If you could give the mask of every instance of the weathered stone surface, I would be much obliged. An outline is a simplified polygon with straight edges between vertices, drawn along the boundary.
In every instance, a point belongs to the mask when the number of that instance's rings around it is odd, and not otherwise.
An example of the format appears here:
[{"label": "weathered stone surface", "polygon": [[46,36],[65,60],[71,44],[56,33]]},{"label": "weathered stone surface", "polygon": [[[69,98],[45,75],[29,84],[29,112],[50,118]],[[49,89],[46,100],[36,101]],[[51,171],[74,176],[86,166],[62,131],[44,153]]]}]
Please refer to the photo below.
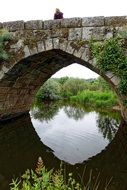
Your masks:
[{"label": "weathered stone surface", "polygon": [[105,26],[120,26],[127,25],[127,16],[116,16],[112,17],[105,17]]},{"label": "weathered stone surface", "polygon": [[6,73],[11,69],[7,67],[6,67],[3,65],[1,70],[5,73]]},{"label": "weathered stone surface", "polygon": [[61,20],[61,27],[65,27],[66,29],[66,27],[71,28],[77,28],[82,26],[82,18],[80,18],[76,17],[78,18],[73,18],[65,19]]},{"label": "weathered stone surface", "polygon": [[81,58],[82,54],[84,53],[85,49],[86,48],[82,47],[81,48],[77,50],[76,48],[73,54],[75,56],[79,58]]},{"label": "weathered stone surface", "polygon": [[112,27],[105,27],[104,31],[104,35],[106,36],[103,36],[107,39],[108,39],[114,36],[115,35],[114,32],[114,28]]},{"label": "weathered stone surface", "polygon": [[57,29],[59,28],[55,28],[51,30],[51,37],[54,38],[55,37],[56,39],[56,37],[60,38],[58,37],[63,38],[68,38],[69,33],[69,29],[67,28],[63,28],[59,29],[61,28]]},{"label": "weathered stone surface", "polygon": [[82,55],[81,58],[82,59],[87,62],[88,62],[90,58],[89,54],[90,56],[90,52],[88,48],[85,48],[85,50]]},{"label": "weathered stone surface", "polygon": [[46,50],[50,50],[54,48],[53,47],[52,39],[48,39],[44,41]]},{"label": "weathered stone surface", "polygon": [[44,21],[44,29],[45,29],[48,30],[46,29],[60,28],[61,26],[61,19],[57,19],[59,20],[48,20]]},{"label": "weathered stone surface", "polygon": [[64,51],[66,50],[67,44],[68,42],[66,40],[62,39],[59,40],[60,49]]},{"label": "weathered stone surface", "polygon": [[104,17],[102,16],[98,17],[84,17],[82,20],[82,26],[89,27],[90,27],[97,26],[95,27],[100,26],[104,26]]},{"label": "weathered stone surface", "polygon": [[92,38],[96,40],[103,40],[104,38],[104,27],[83,27],[82,38],[82,39],[89,40]]},{"label": "weathered stone surface", "polygon": [[4,71],[2,69],[0,72],[0,81],[4,76]]},{"label": "weathered stone surface", "polygon": [[59,49],[59,39],[57,38],[53,38],[53,48],[55,49]]},{"label": "weathered stone surface", "polygon": [[43,28],[43,24],[44,25],[42,20],[31,20],[33,21],[29,21],[25,22],[25,29],[42,29]]},{"label": "weathered stone surface", "polygon": [[3,27],[8,29],[9,31],[13,31],[20,30],[24,29],[24,21],[16,21],[12,22],[5,22],[3,23]]},{"label": "weathered stone surface", "polygon": [[113,76],[111,79],[111,80],[113,83],[113,84],[117,86],[119,84],[120,80],[117,76]]},{"label": "weathered stone surface", "polygon": [[105,74],[108,78],[112,78],[114,74],[111,72],[106,72]]},{"label": "weathered stone surface", "polygon": [[9,46],[11,47],[9,48],[14,49],[15,52],[19,51],[19,49],[24,47],[24,41],[21,39],[20,38],[16,44],[13,44]]},{"label": "weathered stone surface", "polygon": [[24,48],[24,52],[25,56],[26,57],[30,56],[30,51],[28,47],[29,46],[25,46]]},{"label": "weathered stone surface", "polygon": [[43,41],[39,41],[38,43],[37,41],[38,52],[41,52],[45,50],[44,43]]},{"label": "weathered stone surface", "polygon": [[10,89],[9,87],[0,87],[0,94],[4,94],[8,92]]},{"label": "weathered stone surface", "polygon": [[38,53],[37,48],[38,47],[32,47],[34,48],[30,48],[30,55],[33,55]]},{"label": "weathered stone surface", "polygon": [[70,29],[69,30],[69,35],[68,40],[81,40],[82,34],[82,28],[72,28]]},{"label": "weathered stone surface", "polygon": [[67,46],[66,51],[67,52],[71,54],[73,54],[74,50],[75,50],[73,46],[72,47],[71,42],[68,42]]}]

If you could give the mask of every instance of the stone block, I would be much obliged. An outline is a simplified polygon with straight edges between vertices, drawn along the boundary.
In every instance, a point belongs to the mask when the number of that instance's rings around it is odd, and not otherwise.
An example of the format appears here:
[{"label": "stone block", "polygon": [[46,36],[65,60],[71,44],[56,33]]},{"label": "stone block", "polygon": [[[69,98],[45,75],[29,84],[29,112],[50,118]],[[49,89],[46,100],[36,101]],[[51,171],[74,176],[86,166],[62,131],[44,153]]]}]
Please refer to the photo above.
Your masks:
[{"label": "stone block", "polygon": [[120,26],[127,25],[127,16],[114,16],[112,17],[105,17],[105,26],[113,26],[111,27],[116,26]]},{"label": "stone block", "polygon": [[86,40],[90,40],[92,38],[96,40],[103,40],[104,38],[104,31],[105,33],[104,29],[106,28],[102,27],[83,27],[82,38],[82,39]]},{"label": "stone block", "polygon": [[53,38],[53,49],[59,49],[59,39],[57,38]]},{"label": "stone block", "polygon": [[25,58],[29,56],[30,56],[30,51],[28,47],[29,46],[25,46],[23,50],[25,55]]},{"label": "stone block", "polygon": [[116,87],[119,83],[120,81],[120,80],[117,76],[113,76],[111,79],[111,80]]},{"label": "stone block", "polygon": [[113,37],[114,33],[114,28],[109,26],[107,26],[106,28],[105,26],[104,33],[104,37],[105,39],[109,39],[109,38]]},{"label": "stone block", "polygon": [[81,40],[82,34],[82,28],[71,28],[70,30],[69,28],[69,33],[68,40]]},{"label": "stone block", "polygon": [[51,37],[53,38],[56,37],[54,38],[58,37],[63,38],[68,38],[69,33],[69,29],[67,28],[61,28],[57,29],[59,28],[55,28],[51,30]]},{"label": "stone block", "polygon": [[75,56],[79,58],[81,58],[82,54],[84,53],[85,49],[86,48],[82,47],[78,50],[75,49],[74,53],[72,54]]},{"label": "stone block", "polygon": [[47,39],[44,41],[46,50],[50,50],[53,49],[53,45],[51,37],[50,39]]},{"label": "stone block", "polygon": [[0,81],[4,76],[4,71],[2,69],[0,72]]},{"label": "stone block", "polygon": [[33,55],[38,53],[37,48],[38,47],[33,47],[29,49],[30,53],[30,55]]},{"label": "stone block", "polygon": [[71,46],[71,42],[72,41],[68,42],[66,50],[67,53],[72,54],[73,54],[75,49],[73,48],[75,47]]},{"label": "stone block", "polygon": [[43,41],[39,41],[38,43],[37,41],[37,46],[38,52],[42,52],[45,51],[44,42]]},{"label": "stone block", "polygon": [[61,27],[64,28],[77,28],[82,26],[82,18],[76,17],[78,18],[72,18],[62,19],[61,22]]},{"label": "stone block", "polygon": [[36,30],[41,29],[42,29],[44,24],[43,25],[43,21],[41,20],[30,20],[32,21],[28,21],[23,24],[25,24],[24,28],[25,26],[25,29],[38,29]]},{"label": "stone block", "polygon": [[68,44],[67,40],[61,39],[59,40],[60,48],[61,50],[65,51],[67,46],[67,42]]},{"label": "stone block", "polygon": [[87,62],[89,61],[90,57],[90,52],[89,48],[85,48],[83,53],[81,57],[81,59],[82,59]]},{"label": "stone block", "polygon": [[114,28],[115,32],[115,35],[119,36],[120,38],[127,39],[127,26],[122,26],[120,27],[116,27]]},{"label": "stone block", "polygon": [[5,73],[6,73],[11,69],[7,67],[6,67],[3,65],[1,70]]},{"label": "stone block", "polygon": [[60,28],[61,26],[61,19],[57,19],[59,20],[48,20],[44,21],[44,29],[45,29],[48,30],[46,29]]},{"label": "stone block", "polygon": [[93,27],[94,26],[99,27],[100,26],[104,26],[104,17],[102,16],[98,17],[86,17],[82,18],[82,26],[89,27]]},{"label": "stone block", "polygon": [[8,29],[10,31],[23,30],[24,28],[24,21],[14,21],[12,22],[5,22],[3,23],[3,27]]},{"label": "stone block", "polygon": [[108,78],[112,78],[113,77],[113,73],[108,71],[108,72],[105,73],[105,74]]}]

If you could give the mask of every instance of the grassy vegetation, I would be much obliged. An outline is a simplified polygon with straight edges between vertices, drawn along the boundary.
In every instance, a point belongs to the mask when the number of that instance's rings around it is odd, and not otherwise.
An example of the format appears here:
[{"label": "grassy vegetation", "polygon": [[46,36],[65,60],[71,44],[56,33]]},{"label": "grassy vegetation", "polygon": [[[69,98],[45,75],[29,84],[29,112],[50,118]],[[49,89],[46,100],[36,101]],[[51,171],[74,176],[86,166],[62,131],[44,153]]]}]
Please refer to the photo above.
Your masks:
[{"label": "grassy vegetation", "polygon": [[110,91],[108,92],[93,91],[85,90],[87,91],[83,91],[79,93],[75,96],[70,97],[70,101],[73,101],[78,103],[81,104],[87,105],[91,107],[101,108],[103,109],[107,108],[111,108],[117,104],[118,103],[117,100],[116,96]]},{"label": "grassy vegetation", "polygon": [[[54,171],[53,170],[48,171],[43,164],[41,157],[39,157],[37,167],[35,171],[31,170],[27,170],[20,180],[16,179],[17,180],[12,180],[12,182],[10,185],[10,190],[98,190],[100,183],[99,178],[99,174],[98,174],[96,179],[93,180],[92,171],[92,170],[90,171],[89,178],[86,184],[82,183],[84,184],[82,185],[76,182],[74,178],[72,177],[72,173],[69,173],[68,177],[69,178],[65,180],[64,174],[63,174],[64,172],[61,165],[60,170]],[[107,183],[106,182],[104,189],[107,190],[111,180]],[[85,173],[85,171],[86,167],[84,170],[84,175]],[[82,176],[83,179],[86,176]],[[82,178],[81,182],[83,180]]]}]

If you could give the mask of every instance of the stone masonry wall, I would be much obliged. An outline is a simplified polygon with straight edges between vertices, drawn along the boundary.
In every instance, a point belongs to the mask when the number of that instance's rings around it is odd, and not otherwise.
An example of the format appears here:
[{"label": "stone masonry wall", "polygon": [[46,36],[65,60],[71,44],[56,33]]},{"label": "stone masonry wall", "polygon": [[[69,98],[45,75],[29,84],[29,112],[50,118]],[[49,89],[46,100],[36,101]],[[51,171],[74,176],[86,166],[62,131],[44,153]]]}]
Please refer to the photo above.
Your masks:
[{"label": "stone masonry wall", "polygon": [[113,36],[118,35],[126,41],[126,35],[124,35],[127,28],[127,16],[119,17],[101,17],[95,17],[73,18],[56,20],[52,20],[42,21],[43,20],[27,21],[28,22],[20,21],[8,22],[0,23],[0,29],[6,28],[10,32],[12,39],[5,44],[5,49],[9,56],[9,60],[0,62],[0,116],[7,115],[14,113],[24,112],[29,109],[34,96],[40,86],[50,77],[57,71],[62,68],[76,62],[92,70],[97,73],[103,77],[109,82],[113,89],[117,94],[119,98],[123,113],[124,118],[127,118],[127,110],[123,105],[123,101],[127,97],[122,97],[118,91],[117,87],[119,83],[119,79],[110,72],[104,73],[100,72],[96,64],[95,59],[91,56],[91,52],[89,42],[92,37],[96,41],[102,42],[104,40]]}]

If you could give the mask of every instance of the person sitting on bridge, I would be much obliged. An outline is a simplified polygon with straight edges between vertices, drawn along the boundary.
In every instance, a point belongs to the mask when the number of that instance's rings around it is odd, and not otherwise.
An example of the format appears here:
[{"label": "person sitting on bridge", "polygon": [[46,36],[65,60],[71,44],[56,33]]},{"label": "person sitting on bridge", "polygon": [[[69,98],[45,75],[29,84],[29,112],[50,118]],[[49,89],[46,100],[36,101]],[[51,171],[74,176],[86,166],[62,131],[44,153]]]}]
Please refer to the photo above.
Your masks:
[{"label": "person sitting on bridge", "polygon": [[54,15],[54,19],[63,19],[63,13],[59,10],[61,9],[56,8],[56,11]]}]

